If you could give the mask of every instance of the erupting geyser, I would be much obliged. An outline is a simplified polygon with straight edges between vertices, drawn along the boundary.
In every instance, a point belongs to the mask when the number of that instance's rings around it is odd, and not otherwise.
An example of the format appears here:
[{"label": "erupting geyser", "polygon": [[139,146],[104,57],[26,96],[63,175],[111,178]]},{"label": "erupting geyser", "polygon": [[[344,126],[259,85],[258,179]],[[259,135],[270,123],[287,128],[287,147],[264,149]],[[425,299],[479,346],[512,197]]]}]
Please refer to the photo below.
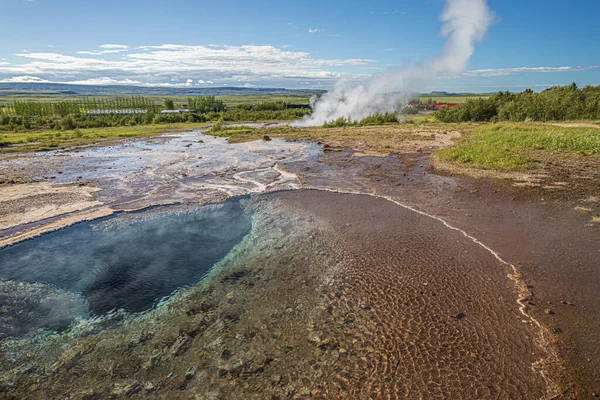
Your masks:
[{"label": "erupting geyser", "polygon": [[364,84],[354,84],[350,79],[342,79],[335,84],[332,90],[322,96],[313,106],[313,113],[302,121],[298,122],[297,126],[315,126],[342,117],[357,121],[377,112],[393,112],[398,109],[398,105],[412,93],[422,90],[429,84],[442,75],[454,76],[463,71],[474,50],[475,43],[482,40],[492,21],[493,12],[488,8],[487,0],[446,0],[446,7],[440,17],[442,23],[441,34],[447,38],[440,55],[423,63],[403,65],[374,75]]}]

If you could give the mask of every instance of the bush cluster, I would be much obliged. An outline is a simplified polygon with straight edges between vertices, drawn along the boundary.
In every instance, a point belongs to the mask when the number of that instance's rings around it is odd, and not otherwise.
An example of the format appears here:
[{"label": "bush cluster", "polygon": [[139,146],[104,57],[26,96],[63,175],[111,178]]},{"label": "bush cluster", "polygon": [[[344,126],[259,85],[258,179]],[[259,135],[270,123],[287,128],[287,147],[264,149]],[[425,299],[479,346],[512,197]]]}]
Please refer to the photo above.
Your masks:
[{"label": "bush cluster", "polygon": [[517,94],[506,92],[500,92],[490,97],[471,100],[452,108],[443,108],[436,113],[437,119],[442,122],[450,122],[505,121],[518,122],[537,121],[596,120],[600,120],[600,86],[590,86],[580,89],[574,84],[567,86],[558,86],[536,93],[529,89]]},{"label": "bush cluster", "polygon": [[324,123],[322,127],[328,128],[350,126],[368,126],[383,125],[387,123],[398,123],[399,121],[397,115],[393,113],[373,113],[359,121],[354,121],[350,118],[340,117],[335,120],[329,121]]}]

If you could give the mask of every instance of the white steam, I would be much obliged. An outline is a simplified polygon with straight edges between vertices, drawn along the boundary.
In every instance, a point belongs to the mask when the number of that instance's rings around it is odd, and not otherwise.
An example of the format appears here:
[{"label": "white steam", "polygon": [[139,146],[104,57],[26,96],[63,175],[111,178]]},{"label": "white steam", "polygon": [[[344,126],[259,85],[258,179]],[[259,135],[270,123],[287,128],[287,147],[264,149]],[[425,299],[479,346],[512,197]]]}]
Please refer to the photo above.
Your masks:
[{"label": "white steam", "polygon": [[446,0],[446,7],[440,17],[442,23],[441,34],[447,38],[440,55],[421,64],[409,64],[374,75],[364,84],[356,85],[346,78],[338,81],[333,88],[313,104],[313,114],[296,124],[300,126],[314,126],[343,117],[356,121],[360,120],[371,114],[397,111],[401,102],[406,100],[410,94],[423,90],[429,84],[442,75],[459,75],[465,68],[474,51],[475,43],[482,40],[492,21],[492,13],[487,4],[487,0]]}]

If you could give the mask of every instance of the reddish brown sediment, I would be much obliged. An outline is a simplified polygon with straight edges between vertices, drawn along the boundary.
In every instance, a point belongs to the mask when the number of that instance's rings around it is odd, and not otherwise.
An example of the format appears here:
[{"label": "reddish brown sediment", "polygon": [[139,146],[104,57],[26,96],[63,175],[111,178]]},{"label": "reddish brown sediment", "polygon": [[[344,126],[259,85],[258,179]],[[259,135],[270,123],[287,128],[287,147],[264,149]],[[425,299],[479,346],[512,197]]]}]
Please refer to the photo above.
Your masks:
[{"label": "reddish brown sediment", "polygon": [[336,286],[327,299],[333,306],[317,317],[314,328],[321,341],[326,341],[331,348],[347,354],[347,362],[338,364],[331,378],[340,394],[355,398],[410,398],[423,396],[429,398],[549,398],[556,394],[557,386],[546,378],[543,362],[553,356],[540,335],[540,327],[516,303],[524,290],[519,279],[507,279],[507,274],[515,275],[513,268],[480,242],[440,220],[382,198],[303,191],[280,195],[287,203],[304,210],[330,224],[339,235],[345,257],[351,259],[338,275]]},{"label": "reddish brown sediment", "polygon": [[289,165],[290,170],[299,173],[306,186],[356,191],[388,196],[412,207],[440,217],[452,225],[479,239],[517,268],[530,295],[525,304],[526,312],[542,323],[550,334],[550,339],[559,355],[559,359],[552,361],[554,371],[566,368],[567,374],[559,373],[557,379],[563,389],[562,398],[594,398],[600,394],[600,309],[598,300],[600,276],[599,259],[600,224],[593,223],[594,215],[598,213],[599,193],[593,184],[586,187],[570,184],[558,190],[542,186],[530,188],[514,187],[510,181],[471,178],[466,176],[443,176],[430,168],[427,154],[420,153],[381,158],[348,158],[344,153],[335,153],[317,163],[306,165]]}]

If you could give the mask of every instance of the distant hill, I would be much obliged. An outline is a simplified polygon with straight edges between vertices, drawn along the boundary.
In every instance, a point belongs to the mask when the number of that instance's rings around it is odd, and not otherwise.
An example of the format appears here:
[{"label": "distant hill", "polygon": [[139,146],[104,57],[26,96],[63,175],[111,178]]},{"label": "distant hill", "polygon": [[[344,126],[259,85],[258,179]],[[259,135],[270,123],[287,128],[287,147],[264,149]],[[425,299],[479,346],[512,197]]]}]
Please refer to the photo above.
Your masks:
[{"label": "distant hill", "polygon": [[157,96],[186,96],[207,95],[224,96],[247,95],[265,95],[308,96],[314,94],[320,94],[326,92],[323,90],[293,89],[277,88],[256,88],[234,87],[194,88],[151,87],[129,86],[123,86],[119,85],[111,86],[78,85],[47,83],[0,83],[0,96],[22,95],[87,95],[91,96],[98,95],[134,95]]},{"label": "distant hill", "polygon": [[443,91],[433,91],[429,93],[423,93],[419,95],[422,97],[430,96],[457,97],[462,97],[466,96],[470,97],[479,96],[485,96],[494,94],[496,92],[487,92],[479,93],[465,92],[455,93]]}]

